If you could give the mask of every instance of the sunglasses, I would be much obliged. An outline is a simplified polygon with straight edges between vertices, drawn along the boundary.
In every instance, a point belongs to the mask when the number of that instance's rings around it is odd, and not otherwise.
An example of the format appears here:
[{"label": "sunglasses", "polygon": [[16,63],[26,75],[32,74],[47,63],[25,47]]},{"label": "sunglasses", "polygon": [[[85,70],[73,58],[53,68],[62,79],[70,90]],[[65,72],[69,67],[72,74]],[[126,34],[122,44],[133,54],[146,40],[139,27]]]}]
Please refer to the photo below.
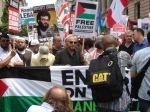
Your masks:
[{"label": "sunglasses", "polygon": [[77,44],[77,42],[76,42],[70,41],[70,44],[74,44],[72,43]]},{"label": "sunglasses", "polygon": [[0,40],[3,42],[9,42],[9,40]]}]

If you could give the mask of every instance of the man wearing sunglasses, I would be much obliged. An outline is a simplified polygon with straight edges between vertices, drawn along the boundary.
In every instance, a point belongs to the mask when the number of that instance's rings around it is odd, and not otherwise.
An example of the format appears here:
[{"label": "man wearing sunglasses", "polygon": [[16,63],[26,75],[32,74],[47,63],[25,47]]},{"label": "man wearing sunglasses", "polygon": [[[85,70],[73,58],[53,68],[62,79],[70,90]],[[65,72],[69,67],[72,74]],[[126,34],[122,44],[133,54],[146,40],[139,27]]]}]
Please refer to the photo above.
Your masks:
[{"label": "man wearing sunglasses", "polygon": [[11,50],[10,47],[10,43],[9,36],[7,34],[3,34],[1,35],[0,36],[0,69],[7,66],[8,68],[16,66],[23,66],[23,62],[22,61],[18,55],[17,53],[16,55],[16,50],[14,49]]},{"label": "man wearing sunglasses", "polygon": [[77,39],[71,35],[72,36],[69,36],[66,40],[65,46],[66,46],[65,48],[59,51],[58,50],[55,56],[55,60],[53,65],[61,65],[76,66],[84,65],[87,63],[83,60],[85,59],[81,56],[81,53],[77,50],[76,49]]}]

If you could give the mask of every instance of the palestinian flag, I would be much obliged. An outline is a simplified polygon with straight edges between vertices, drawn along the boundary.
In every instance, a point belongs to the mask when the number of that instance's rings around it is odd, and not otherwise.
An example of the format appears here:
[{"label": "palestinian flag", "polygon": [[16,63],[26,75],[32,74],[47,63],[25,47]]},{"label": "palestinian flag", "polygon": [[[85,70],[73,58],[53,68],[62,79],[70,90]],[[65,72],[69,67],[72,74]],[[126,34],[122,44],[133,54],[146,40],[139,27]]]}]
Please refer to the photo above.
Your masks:
[{"label": "palestinian flag", "polygon": [[97,6],[96,4],[85,3],[79,2],[78,1],[77,8],[76,18],[84,19],[88,19],[93,20],[95,19],[96,15],[94,14]]},{"label": "palestinian flag", "polygon": [[42,99],[46,92],[53,86],[51,83],[50,73],[50,69],[45,67],[24,67],[18,68],[9,68],[11,69],[5,68],[1,70],[0,71],[0,112],[26,112],[29,107],[34,104],[36,105],[40,105],[42,101]]},{"label": "palestinian flag", "polygon": [[115,24],[121,20],[122,16],[122,12],[124,9],[124,8],[128,6],[128,0],[113,0],[112,5],[111,3],[110,10],[109,8],[106,18],[107,16],[107,26],[110,28],[112,28],[114,24]]}]

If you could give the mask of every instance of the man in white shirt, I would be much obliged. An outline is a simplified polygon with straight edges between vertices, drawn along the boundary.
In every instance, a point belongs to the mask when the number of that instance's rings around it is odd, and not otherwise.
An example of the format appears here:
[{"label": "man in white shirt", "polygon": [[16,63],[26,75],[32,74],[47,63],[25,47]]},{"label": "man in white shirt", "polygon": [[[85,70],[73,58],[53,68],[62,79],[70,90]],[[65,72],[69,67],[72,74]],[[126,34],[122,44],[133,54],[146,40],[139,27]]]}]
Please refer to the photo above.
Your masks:
[{"label": "man in white shirt", "polygon": [[16,50],[14,49],[11,50],[9,46],[10,42],[9,36],[7,34],[4,34],[0,35],[0,69],[6,66],[9,68],[11,67],[18,66],[23,66],[23,62],[22,61],[18,55],[17,53],[16,55]]}]

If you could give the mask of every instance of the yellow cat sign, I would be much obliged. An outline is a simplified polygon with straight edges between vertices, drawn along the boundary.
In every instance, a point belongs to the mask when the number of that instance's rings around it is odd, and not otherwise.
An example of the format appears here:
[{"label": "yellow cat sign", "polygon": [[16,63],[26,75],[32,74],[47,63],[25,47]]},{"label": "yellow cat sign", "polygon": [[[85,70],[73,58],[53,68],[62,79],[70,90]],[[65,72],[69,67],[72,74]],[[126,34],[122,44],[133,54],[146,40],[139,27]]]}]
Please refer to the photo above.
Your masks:
[{"label": "yellow cat sign", "polygon": [[108,74],[109,75],[111,75],[111,73],[105,72],[106,73],[93,74],[93,83],[95,83],[107,81]]}]

